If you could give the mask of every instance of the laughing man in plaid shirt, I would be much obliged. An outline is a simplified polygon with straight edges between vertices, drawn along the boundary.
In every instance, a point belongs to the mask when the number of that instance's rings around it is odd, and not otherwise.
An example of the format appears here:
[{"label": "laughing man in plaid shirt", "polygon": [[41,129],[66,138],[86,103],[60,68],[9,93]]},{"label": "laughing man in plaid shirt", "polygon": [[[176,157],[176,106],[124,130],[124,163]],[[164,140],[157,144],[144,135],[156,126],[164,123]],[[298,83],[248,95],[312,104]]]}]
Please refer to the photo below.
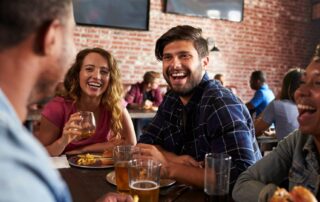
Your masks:
[{"label": "laughing man in plaid shirt", "polygon": [[210,80],[205,71],[209,63],[209,54],[207,42],[201,35],[202,30],[186,25],[172,28],[157,40],[155,53],[157,58],[163,62],[163,75],[171,89],[166,95],[156,115],[153,120],[145,130],[139,141],[142,155],[151,158],[161,161],[162,165],[162,172],[165,177],[172,178],[180,182],[202,187],[204,186],[204,170],[200,165],[204,158],[206,153],[226,153],[232,157],[232,164],[230,180],[231,192],[233,185],[239,174],[255,163],[261,156],[255,137],[252,120],[246,106],[233,94],[214,80]]}]

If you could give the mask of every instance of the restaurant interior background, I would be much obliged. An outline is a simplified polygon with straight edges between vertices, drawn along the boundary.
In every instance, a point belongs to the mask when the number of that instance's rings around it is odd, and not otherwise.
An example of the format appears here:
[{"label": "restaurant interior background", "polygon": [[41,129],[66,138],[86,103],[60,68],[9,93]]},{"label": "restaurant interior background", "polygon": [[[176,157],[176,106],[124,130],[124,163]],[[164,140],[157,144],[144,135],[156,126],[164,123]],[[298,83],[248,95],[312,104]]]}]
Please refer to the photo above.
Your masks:
[{"label": "restaurant interior background", "polygon": [[[213,39],[219,50],[210,52],[210,64],[208,71],[211,77],[218,72],[224,74],[227,84],[236,86],[238,95],[245,101],[249,100],[253,94],[248,83],[251,72],[255,70],[262,70],[266,72],[269,86],[276,93],[280,87],[281,80],[285,72],[291,67],[306,67],[320,38],[320,0],[244,0],[243,19],[240,23],[224,20],[174,14],[165,12],[166,0],[150,0],[148,30],[136,30],[105,27],[76,25],[75,40],[78,50],[88,47],[102,47],[112,52],[118,60],[122,75],[123,83],[131,84],[141,80],[145,71],[150,70],[162,72],[161,62],[157,61],[154,55],[154,48],[156,40],[167,30],[175,25],[187,24],[202,28],[204,36]],[[165,84],[164,79],[161,84]]]}]

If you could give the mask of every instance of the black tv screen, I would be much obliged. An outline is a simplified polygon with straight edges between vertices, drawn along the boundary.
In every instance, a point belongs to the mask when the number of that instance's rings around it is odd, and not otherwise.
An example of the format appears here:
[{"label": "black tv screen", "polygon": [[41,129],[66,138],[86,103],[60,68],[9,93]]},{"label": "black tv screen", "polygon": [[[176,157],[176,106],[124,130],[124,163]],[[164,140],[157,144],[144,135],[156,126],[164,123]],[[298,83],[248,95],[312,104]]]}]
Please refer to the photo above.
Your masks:
[{"label": "black tv screen", "polygon": [[166,12],[171,13],[187,15],[196,16],[206,17],[216,19],[221,19],[233,21],[238,22],[242,21],[243,17],[243,10],[244,0],[166,0]]},{"label": "black tv screen", "polygon": [[80,25],[100,26],[120,28],[134,29],[141,30],[148,30],[149,18],[149,0],[73,0],[74,14],[76,23]]}]

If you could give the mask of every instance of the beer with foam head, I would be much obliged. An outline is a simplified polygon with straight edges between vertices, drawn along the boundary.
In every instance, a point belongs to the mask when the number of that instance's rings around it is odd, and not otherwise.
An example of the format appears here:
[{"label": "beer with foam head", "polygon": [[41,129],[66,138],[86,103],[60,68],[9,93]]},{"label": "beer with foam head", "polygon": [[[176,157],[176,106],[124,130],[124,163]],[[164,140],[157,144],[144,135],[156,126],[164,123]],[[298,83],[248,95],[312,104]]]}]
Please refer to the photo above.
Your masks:
[{"label": "beer with foam head", "polygon": [[129,175],[130,193],[133,198],[138,198],[140,202],[158,202],[159,197],[160,177],[160,173],[161,163],[158,162],[151,159],[136,159],[129,162]]},{"label": "beer with foam head", "polygon": [[136,181],[131,183],[130,186],[130,193],[133,198],[134,198],[138,197],[139,200],[137,201],[142,202],[158,202],[159,194],[159,185],[155,182],[148,180],[143,180],[139,181]]}]

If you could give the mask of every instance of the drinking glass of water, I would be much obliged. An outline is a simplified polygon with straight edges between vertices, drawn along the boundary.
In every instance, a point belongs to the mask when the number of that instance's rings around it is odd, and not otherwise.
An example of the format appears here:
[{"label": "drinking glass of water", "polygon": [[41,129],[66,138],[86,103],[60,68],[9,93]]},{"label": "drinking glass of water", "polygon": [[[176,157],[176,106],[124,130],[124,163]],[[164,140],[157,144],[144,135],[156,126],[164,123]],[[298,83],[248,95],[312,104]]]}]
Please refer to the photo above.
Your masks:
[{"label": "drinking glass of water", "polygon": [[204,186],[204,190],[207,202],[225,202],[229,200],[228,198],[229,190],[229,183],[231,164],[231,156],[221,153],[220,154],[208,153],[205,157],[205,169]]}]

